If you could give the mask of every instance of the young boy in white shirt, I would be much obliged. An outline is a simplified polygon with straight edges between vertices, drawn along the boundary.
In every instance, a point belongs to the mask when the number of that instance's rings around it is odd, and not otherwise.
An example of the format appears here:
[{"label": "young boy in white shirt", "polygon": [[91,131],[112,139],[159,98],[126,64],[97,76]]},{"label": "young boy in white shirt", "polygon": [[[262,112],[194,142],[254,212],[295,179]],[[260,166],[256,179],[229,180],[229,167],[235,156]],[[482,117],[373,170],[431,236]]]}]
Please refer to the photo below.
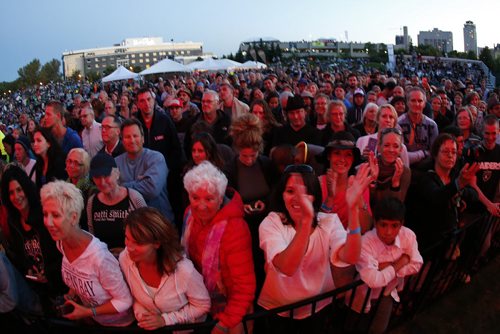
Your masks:
[{"label": "young boy in white shirt", "polygon": [[368,289],[371,288],[371,294],[365,306],[364,313],[369,313],[371,306],[370,300],[381,298],[370,328],[369,333],[382,333],[386,330],[392,312],[393,300],[399,302],[398,291],[402,291],[404,284],[404,277],[418,273],[424,261],[418,250],[418,245],[414,232],[403,226],[405,211],[405,206],[399,199],[388,197],[379,202],[373,210],[375,225],[373,229],[362,236],[362,246],[360,258],[356,266],[359,275],[365,284],[356,289],[355,296],[351,309],[358,313],[362,313],[362,309]]}]

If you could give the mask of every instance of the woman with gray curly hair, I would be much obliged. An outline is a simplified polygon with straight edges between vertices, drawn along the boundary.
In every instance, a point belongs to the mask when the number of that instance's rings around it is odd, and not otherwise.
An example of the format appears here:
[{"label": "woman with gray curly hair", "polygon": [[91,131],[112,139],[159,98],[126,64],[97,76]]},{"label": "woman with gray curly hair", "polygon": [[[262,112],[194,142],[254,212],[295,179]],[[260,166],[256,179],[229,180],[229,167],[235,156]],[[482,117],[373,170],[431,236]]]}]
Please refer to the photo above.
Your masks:
[{"label": "woman with gray curly hair", "polygon": [[211,298],[211,314],[218,322],[211,333],[243,333],[243,327],[241,321],[244,315],[251,312],[255,289],[255,277],[253,264],[250,232],[244,219],[243,203],[239,194],[235,191],[227,188],[227,179],[225,175],[208,161],[204,161],[186,173],[184,177],[184,184],[189,196],[190,204],[186,211],[184,220],[185,224],[182,238],[182,242],[188,256],[194,264],[196,269],[201,272],[206,286]]},{"label": "woman with gray curly hair", "polygon": [[131,312],[132,300],[129,290],[123,278],[118,262],[111,253],[107,250],[107,246],[92,235],[80,228],[78,223],[84,204],[80,190],[72,184],[62,181],[56,181],[44,185],[41,190],[41,196],[44,224],[63,256],[61,270],[64,283],[71,289],[65,296],[65,309],[70,312],[63,314],[66,319],[74,320],[92,317],[94,321],[105,326],[126,326],[133,322],[134,318]]}]

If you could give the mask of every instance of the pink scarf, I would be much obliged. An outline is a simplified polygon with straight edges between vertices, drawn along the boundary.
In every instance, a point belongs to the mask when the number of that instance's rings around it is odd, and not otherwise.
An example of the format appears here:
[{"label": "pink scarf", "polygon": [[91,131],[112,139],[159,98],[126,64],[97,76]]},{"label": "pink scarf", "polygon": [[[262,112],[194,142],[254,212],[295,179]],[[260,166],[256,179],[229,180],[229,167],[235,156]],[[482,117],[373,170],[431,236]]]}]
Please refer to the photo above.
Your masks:
[{"label": "pink scarf", "polygon": [[[211,314],[214,315],[223,311],[226,305],[226,293],[225,288],[222,283],[220,267],[220,248],[221,240],[225,230],[228,220],[222,220],[215,223],[211,224],[211,229],[206,239],[204,250],[202,256],[202,273],[205,285],[211,297],[212,306],[211,307]],[[190,209],[185,216],[184,229],[182,243],[189,258],[189,245],[191,237],[191,232],[194,221]]]}]

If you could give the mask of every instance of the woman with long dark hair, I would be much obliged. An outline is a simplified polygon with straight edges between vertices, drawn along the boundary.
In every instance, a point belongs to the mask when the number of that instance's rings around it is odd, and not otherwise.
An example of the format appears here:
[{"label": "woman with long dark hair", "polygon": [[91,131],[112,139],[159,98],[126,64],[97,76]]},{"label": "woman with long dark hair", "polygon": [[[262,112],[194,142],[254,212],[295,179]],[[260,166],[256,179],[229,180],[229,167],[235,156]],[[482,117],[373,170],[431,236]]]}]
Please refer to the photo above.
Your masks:
[{"label": "woman with long dark hair", "polygon": [[33,150],[36,156],[37,161],[35,166],[36,170],[36,183],[38,190],[45,184],[56,179],[65,180],[68,176],[65,167],[65,157],[60,145],[52,134],[49,129],[43,128],[38,128],[34,133]]},{"label": "woman with long dark hair", "polygon": [[43,216],[39,196],[35,185],[20,167],[10,164],[3,175],[1,186],[2,203],[7,210],[7,220],[1,224],[4,246],[8,258],[14,266],[24,277],[28,278],[29,285],[40,297],[46,311],[51,310],[50,299],[64,293],[64,286],[61,276],[61,255],[57,250],[54,242],[43,225]]},{"label": "woman with long dark hair", "polygon": [[[322,202],[320,185],[312,167],[308,165],[290,165],[286,168],[273,196],[272,212],[264,219],[259,229],[260,245],[264,251],[266,260],[266,275],[265,282],[257,303],[266,309],[270,309],[288,304],[332,290],[335,286],[332,274],[331,265],[342,268],[357,263],[361,249],[361,228],[359,220],[359,211],[362,196],[372,180],[368,164],[363,164],[357,176],[351,178],[346,196],[349,215],[346,231],[337,215],[319,212]],[[271,333],[300,333],[304,332],[319,333],[324,332],[324,320],[328,315],[328,306],[333,300],[326,299],[316,304],[316,313],[311,315],[311,306],[302,307],[294,310],[292,320],[288,312],[281,313],[270,319]]]}]

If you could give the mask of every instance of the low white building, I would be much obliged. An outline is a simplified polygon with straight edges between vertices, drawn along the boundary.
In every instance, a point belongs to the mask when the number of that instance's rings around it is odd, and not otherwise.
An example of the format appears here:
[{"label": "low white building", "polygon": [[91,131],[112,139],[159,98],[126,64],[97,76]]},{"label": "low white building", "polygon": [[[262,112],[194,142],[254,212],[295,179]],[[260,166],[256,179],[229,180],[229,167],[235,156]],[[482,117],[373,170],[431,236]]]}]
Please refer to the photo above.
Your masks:
[{"label": "low white building", "polygon": [[63,68],[63,73],[65,78],[70,77],[74,72],[78,71],[84,76],[91,72],[96,72],[102,75],[104,70],[108,67],[116,68],[119,65],[129,68],[139,67],[143,70],[165,58],[185,57],[191,59],[199,57],[203,57],[203,43],[187,41],[185,42],[164,42],[162,37],[146,37],[142,38],[127,38],[120,43],[110,47],[106,47],[63,52],[62,56]]}]

